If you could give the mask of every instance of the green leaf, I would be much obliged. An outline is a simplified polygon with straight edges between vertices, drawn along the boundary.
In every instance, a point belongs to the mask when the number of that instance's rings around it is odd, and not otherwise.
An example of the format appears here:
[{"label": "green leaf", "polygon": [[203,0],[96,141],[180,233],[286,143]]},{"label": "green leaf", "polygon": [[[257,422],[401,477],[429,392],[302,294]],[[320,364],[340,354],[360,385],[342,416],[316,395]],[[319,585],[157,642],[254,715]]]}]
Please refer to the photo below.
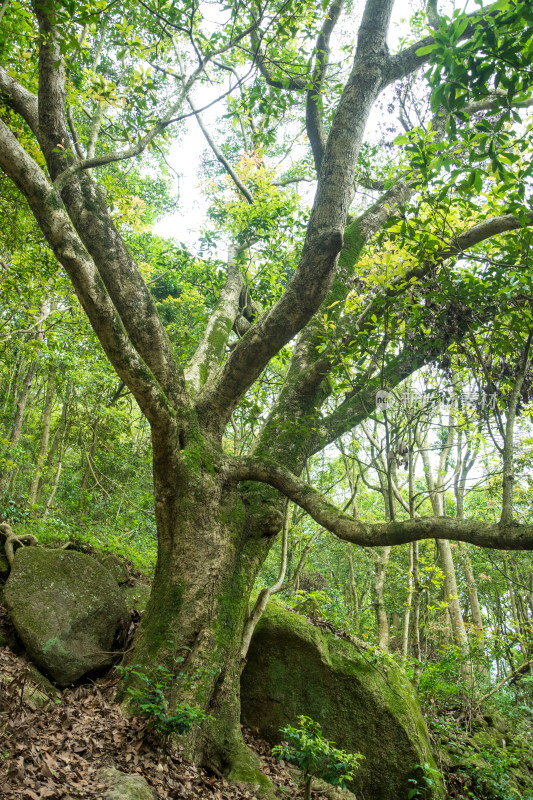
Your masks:
[{"label": "green leaf", "polygon": [[421,57],[427,55],[440,47],[440,43],[435,42],[434,43],[420,48],[416,52],[416,56]]}]

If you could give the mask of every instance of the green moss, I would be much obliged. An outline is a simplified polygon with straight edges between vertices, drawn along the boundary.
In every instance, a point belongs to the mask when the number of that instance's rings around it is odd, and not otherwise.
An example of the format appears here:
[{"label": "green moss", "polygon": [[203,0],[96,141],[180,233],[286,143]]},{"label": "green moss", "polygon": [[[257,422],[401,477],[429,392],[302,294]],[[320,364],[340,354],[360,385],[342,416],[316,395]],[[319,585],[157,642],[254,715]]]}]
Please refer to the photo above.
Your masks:
[{"label": "green moss", "polygon": [[365,243],[359,231],[359,226],[357,222],[353,222],[345,229],[343,247],[339,259],[339,266],[346,269],[351,272],[358,261]]},{"label": "green moss", "polygon": [[209,345],[216,357],[221,357],[224,351],[227,340],[232,327],[233,322],[229,318],[225,318],[218,321],[214,326],[209,335],[208,340]]},{"label": "green moss", "polygon": [[58,657],[63,656],[68,658],[69,654],[62,643],[59,637],[53,637],[46,641],[42,648],[43,653],[47,654],[52,652]]},{"label": "green moss", "polygon": [[231,768],[227,776],[228,781],[242,782],[259,785],[259,787],[266,789],[272,788],[272,784],[266,776],[260,770],[258,757],[244,745],[239,748],[240,751],[232,753]]},{"label": "green moss", "polygon": [[215,462],[215,455],[199,432],[197,426],[188,431],[186,447],[181,454],[189,473],[190,478],[194,481],[194,476],[199,476],[204,472],[211,475],[216,475]]},{"label": "green moss", "polygon": [[141,663],[153,663],[156,656],[159,664],[164,663],[164,655],[167,650],[170,657],[174,655],[171,643],[173,624],[179,614],[183,599],[185,588],[184,582],[175,583],[159,578],[154,583],[142,624],[142,639],[135,652],[135,658]]},{"label": "green moss", "polygon": [[125,586],[121,587],[122,594],[129,610],[135,610],[141,612],[141,613],[145,611],[150,595],[150,587],[146,584],[137,584],[133,586]]}]

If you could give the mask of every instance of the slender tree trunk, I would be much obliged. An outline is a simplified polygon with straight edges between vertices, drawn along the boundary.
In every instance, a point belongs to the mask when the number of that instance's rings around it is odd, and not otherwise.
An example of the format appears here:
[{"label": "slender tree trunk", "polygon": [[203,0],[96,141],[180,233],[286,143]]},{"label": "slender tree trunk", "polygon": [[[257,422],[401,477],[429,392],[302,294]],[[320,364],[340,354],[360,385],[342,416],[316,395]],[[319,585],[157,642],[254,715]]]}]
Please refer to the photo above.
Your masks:
[{"label": "slender tree trunk", "polygon": [[438,545],[439,554],[445,578],[444,585],[445,593],[451,625],[454,644],[459,648],[465,660],[462,666],[462,676],[469,687],[473,681],[473,674],[470,659],[470,649],[466,630],[459,601],[455,569],[452,552],[449,540],[439,540]]},{"label": "slender tree trunk", "polygon": [[[69,404],[67,390],[67,395],[63,404],[60,418],[53,434],[51,443],[46,456],[44,467],[39,478],[37,490],[36,500],[38,500],[42,491],[44,482],[46,477],[46,474],[50,472],[57,451],[61,446],[64,440],[64,436],[67,425],[67,419]],[[59,460],[61,461],[61,455]]]},{"label": "slender tree trunk", "polygon": [[352,549],[353,545],[349,543],[348,546],[348,556],[350,580],[350,591],[353,604],[353,624],[355,632],[359,632],[359,597],[355,578]]},{"label": "slender tree trunk", "polygon": [[[465,659],[462,671],[463,677],[469,686],[472,682],[473,674],[469,661],[470,657],[470,651],[466,629],[459,601],[455,567],[449,539],[437,539],[437,545],[442,567],[445,576],[444,585],[445,598],[448,604],[448,610],[454,644],[458,647]],[[422,442],[421,450],[427,484],[434,515],[439,516],[445,516],[445,487],[446,469],[448,456],[454,443],[455,425],[455,415],[452,408],[449,418],[447,438],[440,454],[437,476],[437,480],[434,479],[425,441]]]},{"label": "slender tree trunk", "polygon": [[59,451],[58,460],[55,471],[50,494],[46,503],[44,512],[45,516],[48,514],[51,507],[57,491],[62,470],[64,450],[65,442],[69,427],[68,414],[68,400],[64,404],[63,415],[64,420],[61,432],[61,436],[58,440],[59,444]]},{"label": "slender tree trunk", "polygon": [[414,543],[409,543],[409,550],[408,583],[403,623],[402,638],[402,655],[404,660],[408,658],[409,640],[409,630],[414,588],[413,572],[414,568]]},{"label": "slender tree trunk", "polygon": [[413,655],[416,661],[413,674],[413,685],[418,689],[421,669],[421,652],[420,629],[420,609],[422,589],[420,581],[419,571],[418,550],[418,542],[413,542],[413,579],[414,587],[412,617],[412,629]]},{"label": "slender tree trunk", "polygon": [[[38,362],[35,358],[30,365],[23,380],[22,388],[17,401],[15,415],[9,440],[9,445],[12,450],[15,447],[19,440],[21,434],[25,411],[30,391],[38,366]],[[35,339],[37,343],[36,348],[40,349],[44,334],[42,324],[46,319],[50,311],[48,298],[45,296],[41,304],[39,319],[39,324],[36,329]],[[4,470],[0,475],[0,498],[4,495],[5,491],[12,476],[9,470]],[[51,285],[51,280],[48,280],[47,288]]]},{"label": "slender tree trunk", "polygon": [[18,375],[20,368],[20,361],[18,358],[16,362],[13,366],[9,373],[9,380],[7,388],[5,392],[4,399],[3,415],[6,415],[10,406],[10,403],[13,387],[16,386],[18,379]]},{"label": "slender tree trunk", "polygon": [[93,469],[94,459],[98,443],[98,431],[101,420],[98,416],[93,423],[92,430],[91,445],[88,453],[85,453],[85,459],[86,463],[82,478],[80,485],[80,505],[84,505],[85,495]]},{"label": "slender tree trunk", "polygon": [[42,423],[43,427],[40,447],[35,466],[35,470],[28,494],[28,505],[31,510],[36,501],[39,484],[42,476],[42,471],[47,450],[50,434],[51,421],[55,390],[55,378],[52,371],[49,377],[44,404]]},{"label": "slender tree trunk", "polygon": [[529,651],[524,636],[518,609],[517,600],[515,593],[515,589],[512,578],[509,576],[507,566],[505,564],[505,571],[508,589],[511,605],[511,612],[516,635],[519,642],[524,661],[529,659]]},{"label": "slender tree trunk", "polygon": [[384,592],[387,568],[390,556],[391,546],[379,548],[379,554],[375,560],[374,583],[374,607],[376,616],[378,645],[387,653],[389,649],[389,622],[386,608]]},{"label": "slender tree trunk", "polygon": [[477,589],[477,585],[471,561],[467,550],[464,544],[460,546],[460,555],[464,571],[467,590],[472,617],[472,623],[481,637],[483,634],[483,622]]},{"label": "slender tree trunk", "polygon": [[59,459],[56,468],[52,485],[51,491],[45,506],[45,515],[48,514],[51,507],[56,494],[59,483],[60,477],[62,471],[63,457],[63,442],[60,448]]},{"label": "slender tree trunk", "polygon": [[[22,387],[17,400],[15,415],[9,439],[9,443],[10,449],[14,449],[19,441],[22,430],[23,421],[29,395],[30,391],[37,369],[37,361],[33,361],[27,371],[23,381]],[[0,475],[0,497],[4,495],[12,474],[9,469],[5,469]]]}]

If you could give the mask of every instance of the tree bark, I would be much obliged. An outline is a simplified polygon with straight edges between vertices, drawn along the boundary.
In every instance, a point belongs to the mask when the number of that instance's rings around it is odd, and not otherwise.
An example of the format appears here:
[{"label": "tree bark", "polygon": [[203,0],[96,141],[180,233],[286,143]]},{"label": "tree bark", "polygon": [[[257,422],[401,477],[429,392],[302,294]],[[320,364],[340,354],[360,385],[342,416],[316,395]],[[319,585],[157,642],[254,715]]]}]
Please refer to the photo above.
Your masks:
[{"label": "tree bark", "polygon": [[[147,670],[155,663],[190,675],[197,687],[194,693],[175,689],[173,701],[198,703],[215,720],[191,731],[185,738],[188,756],[237,780],[254,765],[252,757],[243,745],[240,730],[240,657],[249,597],[259,568],[271,545],[271,535],[257,536],[235,482],[227,482],[220,476],[219,450],[208,446],[199,433],[189,446],[181,447],[175,432],[168,429],[152,433],[155,511],[158,531],[158,559],[149,603],[134,644],[134,660]],[[178,668],[176,657],[185,658]],[[276,517],[276,531],[280,520]]]}]

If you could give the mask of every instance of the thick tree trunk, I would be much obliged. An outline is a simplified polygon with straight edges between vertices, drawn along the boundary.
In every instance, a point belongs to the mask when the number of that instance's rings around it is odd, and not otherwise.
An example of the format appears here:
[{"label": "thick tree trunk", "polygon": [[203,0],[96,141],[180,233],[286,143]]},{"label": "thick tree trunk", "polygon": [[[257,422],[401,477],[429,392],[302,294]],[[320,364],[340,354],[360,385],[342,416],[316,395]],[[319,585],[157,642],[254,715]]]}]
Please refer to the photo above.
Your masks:
[{"label": "thick tree trunk", "polygon": [[215,719],[184,736],[187,754],[192,759],[234,779],[256,779],[254,759],[243,743],[240,730],[240,654],[249,598],[259,566],[266,555],[270,542],[266,537],[254,537],[247,524],[247,514],[236,483],[225,484],[218,470],[216,450],[214,459],[208,448],[197,441],[181,450],[176,438],[166,432],[153,434],[155,507],[158,532],[158,558],[149,604],[136,640],[131,662],[141,665],[148,672],[151,665],[162,665],[176,674],[183,673],[194,681],[195,688],[187,689],[177,680],[170,703],[187,702],[200,707]]}]

